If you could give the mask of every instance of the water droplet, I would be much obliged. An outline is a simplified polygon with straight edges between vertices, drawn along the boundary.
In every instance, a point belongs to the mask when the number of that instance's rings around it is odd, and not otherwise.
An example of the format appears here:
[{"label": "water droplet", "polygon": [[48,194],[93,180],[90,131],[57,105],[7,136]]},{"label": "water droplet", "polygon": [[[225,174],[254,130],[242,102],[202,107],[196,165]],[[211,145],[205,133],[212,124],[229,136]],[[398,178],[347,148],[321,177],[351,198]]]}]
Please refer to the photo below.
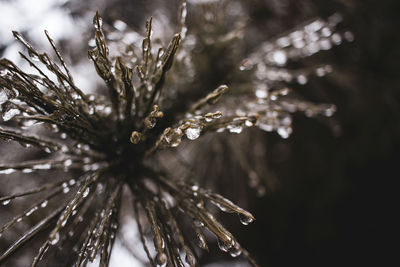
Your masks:
[{"label": "water droplet", "polygon": [[94,38],[93,38],[89,40],[88,43],[89,47],[95,47],[96,46],[96,42]]},{"label": "water droplet", "polygon": [[0,105],[6,103],[4,102],[8,101],[8,97],[5,91],[3,90],[1,90],[0,93]]},{"label": "water droplet", "polygon": [[325,76],[326,73],[325,68],[321,67],[320,67],[316,69],[315,72],[318,77],[322,77]]},{"label": "water droplet", "polygon": [[278,65],[279,65],[283,66],[282,65],[286,64],[287,60],[287,58],[286,53],[280,50],[277,51],[273,52],[271,57],[274,62]]},{"label": "water droplet", "polygon": [[192,191],[198,191],[199,187],[198,185],[192,185],[191,187]]},{"label": "water droplet", "polygon": [[311,55],[316,53],[320,51],[320,47],[318,43],[317,42],[313,42],[313,43],[308,44],[306,48],[309,54]]},{"label": "water droplet", "polygon": [[293,46],[296,48],[303,48],[306,44],[304,40],[299,38],[297,38],[293,40]]},{"label": "water droplet", "polygon": [[255,92],[255,94],[257,98],[261,98],[262,99],[267,98],[268,94],[268,92],[264,89],[257,89]]},{"label": "water droplet", "polygon": [[42,202],[40,206],[43,208],[45,208],[48,204],[48,200],[46,200]]},{"label": "water droplet", "polygon": [[8,72],[6,69],[0,69],[0,76],[6,75]]},{"label": "water droplet", "polygon": [[290,135],[292,133],[292,129],[291,127],[283,126],[284,127],[279,127],[277,130],[278,133],[282,138],[287,139]]},{"label": "water droplet", "polygon": [[204,227],[204,223],[201,221],[197,219],[194,219],[193,222],[195,226],[200,227]]},{"label": "water droplet", "polygon": [[25,148],[29,148],[33,146],[31,144],[19,142],[20,145]]},{"label": "water droplet", "polygon": [[239,218],[241,223],[244,225],[248,225],[250,223],[254,221],[253,218],[247,216],[242,214],[239,214]]},{"label": "water droplet", "polygon": [[9,204],[10,203],[10,199],[2,201],[2,205],[4,205],[4,206]]},{"label": "water droplet", "polygon": [[229,213],[233,213],[234,211],[231,209],[225,206],[215,202],[215,204],[221,211]]},{"label": "water droplet", "polygon": [[82,198],[86,198],[88,195],[90,191],[90,189],[88,188],[86,188],[85,191],[84,191],[82,196],[84,197]]},{"label": "water droplet", "polygon": [[116,29],[120,31],[124,31],[127,27],[127,24],[120,20],[115,20],[117,21],[114,21],[113,25]]},{"label": "water droplet", "polygon": [[251,127],[254,126],[254,122],[250,120],[246,120],[245,122],[245,126],[247,127]]},{"label": "water droplet", "polygon": [[88,109],[88,113],[91,115],[93,115],[95,112],[95,107],[91,105],[90,105]]},{"label": "water droplet", "polygon": [[213,113],[213,117],[214,119],[218,119],[222,117],[222,112],[218,111],[217,111]]},{"label": "water droplet", "polygon": [[241,255],[242,252],[239,244],[236,242],[234,246],[229,250],[229,254],[233,257],[239,257],[237,256]]},{"label": "water droplet", "polygon": [[18,109],[12,108],[8,110],[3,114],[3,116],[2,117],[4,121],[8,121],[12,119],[15,116],[20,114],[20,110]]},{"label": "water droplet", "polygon": [[257,190],[256,192],[258,197],[262,197],[265,196],[266,190],[264,186],[259,186],[258,185]]},{"label": "water droplet", "polygon": [[292,121],[291,117],[287,115],[288,116],[283,116],[285,117],[281,118],[281,124],[285,126],[290,126],[292,122]]},{"label": "water droplet", "polygon": [[17,220],[17,222],[21,222],[22,220],[22,218],[20,216]]},{"label": "water droplet", "polygon": [[60,135],[61,139],[66,139],[67,138],[67,134],[65,133],[61,133]]},{"label": "water droplet", "polygon": [[12,168],[7,168],[9,169],[0,170],[0,174],[10,174],[15,172],[16,170]]},{"label": "water droplet", "polygon": [[91,165],[87,164],[86,164],[84,166],[83,164],[82,170],[87,171],[91,170]]},{"label": "water droplet", "polygon": [[54,236],[54,237],[49,240],[49,243],[52,245],[54,245],[58,243],[59,239],[59,233],[57,232]]},{"label": "water droplet", "polygon": [[30,216],[33,212],[37,210],[37,207],[35,207],[31,209],[27,212],[26,213],[25,215],[28,216]]},{"label": "water droplet", "polygon": [[327,37],[329,37],[332,33],[331,29],[327,28],[329,27],[324,27],[321,31],[322,36]]},{"label": "water droplet", "polygon": [[328,108],[324,110],[323,114],[328,117],[330,117],[334,114],[336,110],[336,106],[333,105]]},{"label": "water droplet", "polygon": [[185,259],[185,260],[189,265],[194,266],[195,260],[192,254],[186,254]]},{"label": "water droplet", "polygon": [[241,250],[230,250],[229,252],[232,257],[237,257],[242,254]]},{"label": "water droplet", "polygon": [[243,71],[246,70],[250,70],[254,65],[250,60],[246,59],[242,61],[239,67],[239,70]]},{"label": "water droplet", "polygon": [[181,37],[183,40],[186,36],[188,28],[185,26],[184,25],[181,29]]},{"label": "water droplet", "polygon": [[149,117],[145,119],[145,124],[146,128],[151,129],[155,127],[156,123],[156,119],[153,117]]},{"label": "water droplet", "polygon": [[340,45],[342,42],[342,36],[341,38],[340,34],[336,33],[331,36],[331,41],[332,39],[333,44],[338,45]]},{"label": "water droplet", "polygon": [[166,257],[165,253],[157,253],[155,260],[155,261],[158,267],[159,266],[166,266],[167,260],[167,255]]},{"label": "water droplet", "polygon": [[133,131],[131,135],[130,140],[133,144],[138,144],[141,140],[142,134],[136,131]]},{"label": "water droplet", "polygon": [[230,133],[234,133],[238,134],[242,132],[243,128],[243,126],[241,125],[228,125],[227,128],[228,129]]},{"label": "water droplet", "polygon": [[51,168],[51,164],[47,163],[43,163],[45,164],[38,164],[33,166],[33,169],[38,170],[44,170],[49,169]]},{"label": "water droplet", "polygon": [[300,84],[304,85],[305,84],[308,82],[307,77],[304,75],[299,75],[297,78],[297,82]]},{"label": "water droplet", "polygon": [[33,52],[30,50],[28,52],[29,57],[34,61],[39,62],[40,60],[37,54]]},{"label": "water droplet", "polygon": [[157,248],[162,249],[166,248],[165,247],[165,243],[163,238],[157,239],[159,238],[154,237],[153,241]]},{"label": "water droplet", "polygon": [[187,14],[187,11],[186,2],[183,2],[182,6],[182,10],[181,15],[182,19],[186,18]]},{"label": "water droplet", "polygon": [[325,39],[327,38],[320,40],[320,42],[319,42],[321,50],[328,50],[332,48],[332,44],[329,39]]},{"label": "water droplet", "polygon": [[200,248],[205,249],[207,249],[207,244],[205,239],[203,235],[197,235],[198,239],[198,243],[197,244]]},{"label": "water droplet", "polygon": [[65,166],[63,167],[68,167],[72,165],[72,160],[70,159],[66,159],[68,160],[65,160],[63,164]]},{"label": "water droplet", "polygon": [[69,192],[70,191],[69,187],[64,187],[63,189],[63,193],[65,193],[65,194]]},{"label": "water droplet", "polygon": [[278,39],[277,39],[276,43],[278,43],[276,44],[282,48],[286,47],[290,45],[290,39],[287,37],[282,37]]},{"label": "water droplet", "polygon": [[142,47],[143,51],[146,52],[149,50],[150,44],[150,40],[148,38],[144,38],[143,40]]},{"label": "water droplet", "polygon": [[348,31],[347,30],[344,34],[344,38],[349,42],[353,42],[354,40],[354,34],[352,32]]},{"label": "water droplet", "polygon": [[197,139],[200,135],[201,129],[199,126],[195,125],[192,124],[190,127],[185,130],[185,133],[188,139],[193,140]]},{"label": "water droplet", "polygon": [[112,110],[112,108],[108,106],[104,108],[103,112],[106,116],[107,115],[111,114]]},{"label": "water droplet", "polygon": [[74,179],[70,179],[68,183],[69,183],[69,185],[73,186],[76,182],[76,180]]},{"label": "water droplet", "polygon": [[33,171],[34,170],[30,168],[26,168],[21,171],[24,173],[32,173]]},{"label": "water droplet", "polygon": [[219,239],[218,240],[218,245],[221,250],[225,252],[228,252],[232,247],[233,246],[232,243],[228,243],[223,241]]}]

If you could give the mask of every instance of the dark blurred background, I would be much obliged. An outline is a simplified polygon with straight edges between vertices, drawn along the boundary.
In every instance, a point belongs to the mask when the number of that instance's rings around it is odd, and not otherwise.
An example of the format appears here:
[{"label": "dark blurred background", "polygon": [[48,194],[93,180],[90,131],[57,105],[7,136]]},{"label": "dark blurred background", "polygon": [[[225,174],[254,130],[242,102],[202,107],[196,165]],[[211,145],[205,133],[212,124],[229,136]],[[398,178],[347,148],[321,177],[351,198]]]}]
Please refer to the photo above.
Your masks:
[{"label": "dark blurred background", "polygon": [[[296,116],[294,120],[294,132],[288,140],[281,140],[275,136],[269,136],[269,161],[280,182],[280,187],[260,200],[254,202],[257,222],[241,235],[247,246],[265,266],[392,266],[397,255],[395,232],[398,194],[395,182],[400,176],[398,170],[400,155],[400,93],[399,89],[400,69],[400,42],[398,31],[400,24],[398,13],[400,1],[313,1],[313,13],[322,15],[337,11],[343,14],[348,28],[355,34],[354,43],[344,45],[329,53],[329,61],[333,66],[335,74],[325,79],[310,81],[324,91],[331,102],[337,105],[337,112],[334,117],[340,126],[340,133],[336,136],[318,121]],[[284,19],[291,25],[291,15],[296,13],[301,1],[291,1],[292,10]],[[268,0],[254,7],[254,15],[261,18]],[[262,240],[255,242],[262,235]]]},{"label": "dark blurred background", "polygon": [[[223,217],[225,222],[240,241],[262,266],[359,266],[366,265],[387,266],[397,255],[395,232],[396,227],[395,218],[398,212],[395,181],[400,177],[398,173],[400,154],[400,34],[400,2],[396,0],[375,1],[369,0],[317,0],[309,1],[247,0],[243,5],[248,12],[251,27],[259,34],[246,44],[249,51],[257,45],[258,40],[266,40],[307,20],[318,16],[325,17],[339,11],[344,17],[344,27],[352,31],[355,37],[354,42],[344,44],[320,55],[306,60],[305,65],[323,61],[332,65],[335,73],[322,79],[312,78],[306,91],[303,87],[297,88],[297,93],[317,102],[335,103],[337,112],[332,119],[310,119],[300,114],[294,114],[294,131],[289,139],[284,140],[274,133],[263,135],[267,148],[268,167],[277,179],[277,185],[268,189],[264,197],[257,197],[252,189],[247,189],[248,208],[258,220],[246,227],[237,222],[237,218]],[[114,1],[69,1],[64,5],[76,18],[99,9],[106,21],[121,20],[135,28],[142,28],[143,22],[155,8],[164,9],[175,15],[179,1]],[[229,256],[213,249],[203,260],[203,264],[217,260],[230,260]],[[221,190],[223,194],[235,199],[231,193]]]}]

